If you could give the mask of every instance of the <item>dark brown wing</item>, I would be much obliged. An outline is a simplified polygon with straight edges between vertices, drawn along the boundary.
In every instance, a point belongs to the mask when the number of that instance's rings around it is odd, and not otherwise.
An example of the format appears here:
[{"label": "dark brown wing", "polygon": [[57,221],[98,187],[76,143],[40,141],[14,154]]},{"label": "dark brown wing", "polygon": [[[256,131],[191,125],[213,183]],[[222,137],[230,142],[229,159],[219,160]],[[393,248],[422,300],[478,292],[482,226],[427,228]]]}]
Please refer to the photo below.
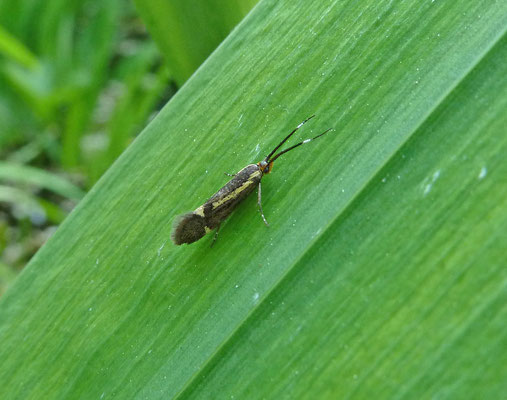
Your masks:
[{"label": "dark brown wing", "polygon": [[[257,164],[249,164],[241,170],[224,186],[202,205],[202,210],[206,225],[210,229],[214,229],[225,219],[232,213],[239,203],[249,195],[257,186],[262,177],[262,172]],[[199,213],[201,207],[194,212]]]}]

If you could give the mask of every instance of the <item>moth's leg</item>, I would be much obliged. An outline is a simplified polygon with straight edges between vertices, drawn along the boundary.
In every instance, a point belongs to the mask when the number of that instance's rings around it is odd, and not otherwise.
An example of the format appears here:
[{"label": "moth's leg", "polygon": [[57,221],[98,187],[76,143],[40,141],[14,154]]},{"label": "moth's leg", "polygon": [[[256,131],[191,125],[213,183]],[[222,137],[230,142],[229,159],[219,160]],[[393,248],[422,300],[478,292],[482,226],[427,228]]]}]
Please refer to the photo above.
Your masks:
[{"label": "moth's leg", "polygon": [[214,244],[217,239],[219,230],[220,228],[220,223],[217,227],[212,241],[210,247],[213,247]]},{"label": "moth's leg", "polygon": [[225,175],[231,177],[233,177],[237,174],[232,174],[225,172],[224,173]]},{"label": "moth's leg", "polygon": [[259,180],[258,189],[258,204],[261,215],[263,220],[267,227],[269,224],[266,219],[263,213],[263,211],[261,201],[261,183]]}]

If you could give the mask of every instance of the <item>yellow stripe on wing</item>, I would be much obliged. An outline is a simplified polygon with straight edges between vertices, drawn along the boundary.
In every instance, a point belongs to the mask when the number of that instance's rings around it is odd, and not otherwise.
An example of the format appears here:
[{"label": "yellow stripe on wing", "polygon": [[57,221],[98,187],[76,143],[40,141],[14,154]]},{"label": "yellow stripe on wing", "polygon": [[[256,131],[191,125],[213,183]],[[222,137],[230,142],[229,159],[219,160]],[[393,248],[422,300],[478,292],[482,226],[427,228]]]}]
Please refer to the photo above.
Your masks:
[{"label": "yellow stripe on wing", "polygon": [[[235,198],[243,191],[255,182],[252,180],[260,176],[261,172],[261,171],[257,170],[250,175],[247,181],[245,181],[242,185],[226,196],[221,199],[217,201],[212,203],[213,209],[214,209],[227,202]],[[198,208],[196,211],[199,210]]]}]

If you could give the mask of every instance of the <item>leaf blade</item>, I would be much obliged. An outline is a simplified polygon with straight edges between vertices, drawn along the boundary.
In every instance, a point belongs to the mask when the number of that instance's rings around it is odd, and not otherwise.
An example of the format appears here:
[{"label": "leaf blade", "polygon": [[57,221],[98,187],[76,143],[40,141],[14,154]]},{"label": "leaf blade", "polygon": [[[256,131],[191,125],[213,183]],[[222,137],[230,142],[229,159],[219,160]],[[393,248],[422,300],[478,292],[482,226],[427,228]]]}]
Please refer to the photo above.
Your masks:
[{"label": "leaf blade", "polygon": [[[20,368],[7,369],[0,377],[9,383],[10,391],[27,397],[44,394],[62,397],[100,395],[170,397],[182,392],[236,333],[273,289],[302,261],[311,256],[312,243],[320,243],[319,235],[349,212],[347,207],[370,185],[381,170],[442,101],[504,34],[505,6],[497,5],[483,12],[482,5],[459,2],[438,5],[372,4],[370,8],[347,2],[320,4],[309,10],[296,3],[262,2],[201,68],[99,182],[1,301],[0,336],[19,352],[0,354],[8,365],[18,366],[30,361],[30,368],[19,374]],[[188,247],[174,248],[168,243],[171,217],[195,207],[219,187],[222,172],[238,169],[258,156],[258,148],[271,149],[285,133],[306,117],[309,109],[320,116],[304,133],[334,125],[354,134],[326,137],[327,144],[287,156],[264,184],[264,210],[275,229],[266,230],[255,211],[255,199],[249,198],[228,221],[211,253],[205,240]],[[351,293],[356,305],[351,312],[362,312],[361,293]],[[279,390],[292,384],[289,374],[280,375],[284,383],[271,388]],[[427,66],[414,81],[412,73],[421,64]],[[357,237],[362,232],[351,228],[345,234]],[[327,394],[325,382],[320,380],[320,393]],[[356,277],[365,288],[368,282],[363,275]],[[31,343],[31,347],[22,347],[23,336]],[[248,390],[247,382],[243,382],[237,390]],[[373,322],[360,321],[373,331]]]}]

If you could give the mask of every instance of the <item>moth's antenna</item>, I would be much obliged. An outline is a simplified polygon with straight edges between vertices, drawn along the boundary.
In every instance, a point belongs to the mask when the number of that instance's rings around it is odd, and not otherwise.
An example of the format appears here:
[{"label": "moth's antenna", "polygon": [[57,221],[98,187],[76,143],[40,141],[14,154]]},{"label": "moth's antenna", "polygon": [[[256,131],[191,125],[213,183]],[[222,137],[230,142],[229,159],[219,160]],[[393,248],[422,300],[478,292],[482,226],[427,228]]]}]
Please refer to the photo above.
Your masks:
[{"label": "moth's antenna", "polygon": [[267,162],[272,162],[274,161],[283,154],[288,152],[299,146],[303,144],[305,144],[322,136],[331,130],[333,129],[331,128],[328,129],[322,133],[312,138],[308,139],[305,140],[292,146],[287,149],[282,151],[276,155],[271,159]]},{"label": "moth's antenna", "polygon": [[302,126],[308,121],[316,116],[314,115],[311,116],[302,122],[286,137],[277,145],[274,149],[265,159],[266,162],[269,162],[270,158],[286,141]]}]

